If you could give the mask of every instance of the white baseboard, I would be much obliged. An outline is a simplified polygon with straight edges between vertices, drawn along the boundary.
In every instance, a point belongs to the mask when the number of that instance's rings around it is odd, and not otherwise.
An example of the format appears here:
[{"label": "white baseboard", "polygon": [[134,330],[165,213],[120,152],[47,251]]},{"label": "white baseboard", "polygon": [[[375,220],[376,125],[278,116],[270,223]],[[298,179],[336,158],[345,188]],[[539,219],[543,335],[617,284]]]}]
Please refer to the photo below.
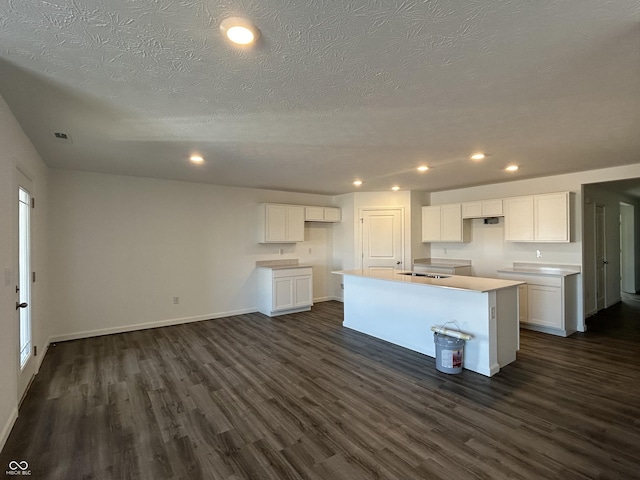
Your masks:
[{"label": "white baseboard", "polygon": [[324,297],[314,298],[313,301],[314,303],[318,303],[328,301],[335,300],[335,298],[331,296],[326,296]]},{"label": "white baseboard", "polygon": [[176,325],[220,318],[251,313],[258,312],[257,308],[247,309],[203,315],[173,319],[168,319],[159,321],[113,327],[101,329],[57,335],[50,337],[50,343],[100,336],[161,327]]},{"label": "white baseboard", "polygon": [[0,450],[3,449],[9,436],[14,424],[18,417],[18,409],[14,408],[2,429],[0,433]]},{"label": "white baseboard", "polygon": [[343,302],[343,300],[341,297],[335,296],[325,296],[327,297],[314,298],[314,303],[318,303],[328,301],[336,301]]}]

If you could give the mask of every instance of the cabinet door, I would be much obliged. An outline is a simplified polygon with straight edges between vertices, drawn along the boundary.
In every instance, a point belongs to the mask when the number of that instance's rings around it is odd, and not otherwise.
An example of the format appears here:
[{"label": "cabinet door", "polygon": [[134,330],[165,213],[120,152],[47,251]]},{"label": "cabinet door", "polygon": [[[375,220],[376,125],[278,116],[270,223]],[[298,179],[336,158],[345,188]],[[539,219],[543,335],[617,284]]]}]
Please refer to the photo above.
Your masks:
[{"label": "cabinet door", "polygon": [[324,207],[307,206],[305,209],[305,221],[325,221],[324,214],[325,210]]},{"label": "cabinet door", "polygon": [[422,208],[422,242],[426,242],[441,241],[441,211],[440,206],[427,206]]},{"label": "cabinet door", "polygon": [[534,236],[533,219],[534,209],[533,196],[527,196],[523,197],[518,197],[508,198],[504,200],[505,225],[505,241],[534,241]]},{"label": "cabinet door", "polygon": [[555,287],[536,285],[528,285],[527,291],[528,313],[528,323],[555,328],[563,328],[561,289],[561,287]]},{"label": "cabinet door", "polygon": [[332,207],[325,207],[324,210],[324,220],[328,222],[340,222],[341,220],[341,212],[340,208]]},{"label": "cabinet door", "polygon": [[462,235],[463,233],[463,228],[461,206],[460,204],[454,204],[450,205],[441,205],[441,240],[444,241],[459,242],[463,241]]},{"label": "cabinet door", "polygon": [[294,287],[294,307],[311,306],[313,303],[312,275],[305,275],[303,276],[299,276],[293,277]]},{"label": "cabinet door", "polygon": [[569,242],[569,192],[562,192],[564,193],[536,195],[534,198],[534,210],[535,214],[534,221],[535,240],[543,242]]},{"label": "cabinet door", "polygon": [[293,277],[286,277],[282,278],[273,278],[273,294],[272,311],[284,310],[294,308],[294,284]]},{"label": "cabinet door", "polygon": [[304,242],[304,229],[305,207],[301,206],[286,206],[287,216],[287,241],[292,242]]},{"label": "cabinet door", "polygon": [[482,202],[482,217],[499,216],[503,216],[503,203],[502,199],[496,199],[494,200],[488,200]]},{"label": "cabinet door", "polygon": [[265,242],[282,242],[287,241],[287,205],[265,205],[265,212],[266,217],[265,222]]},{"label": "cabinet door", "polygon": [[482,217],[482,202],[468,202],[462,204],[462,218],[478,218]]}]

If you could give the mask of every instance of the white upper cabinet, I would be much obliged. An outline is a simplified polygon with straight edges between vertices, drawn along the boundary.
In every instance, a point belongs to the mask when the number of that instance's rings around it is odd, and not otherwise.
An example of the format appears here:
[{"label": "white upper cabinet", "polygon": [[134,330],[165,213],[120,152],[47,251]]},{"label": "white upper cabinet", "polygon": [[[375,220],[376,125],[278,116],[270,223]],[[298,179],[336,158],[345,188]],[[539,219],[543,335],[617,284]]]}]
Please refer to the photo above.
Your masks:
[{"label": "white upper cabinet", "polygon": [[488,200],[462,203],[462,219],[473,218],[482,218],[499,216],[503,216],[503,199],[494,199],[492,200]]},{"label": "white upper cabinet", "polygon": [[568,192],[537,195],[534,196],[534,237],[537,242],[570,242],[569,203],[570,197]]},{"label": "white upper cabinet", "polygon": [[305,221],[320,222],[324,222],[333,223],[341,221],[341,212],[340,208],[331,207],[305,206]]},{"label": "white upper cabinet", "polygon": [[482,216],[485,217],[504,216],[503,209],[503,199],[495,199],[493,200],[488,200],[482,201]]},{"label": "white upper cabinet", "polygon": [[427,206],[422,208],[422,242],[469,242],[468,233],[465,229],[462,217],[462,208],[461,204],[448,204],[450,205]]},{"label": "white upper cabinet", "polygon": [[437,242],[441,241],[441,206],[426,206],[422,208],[422,242]]},{"label": "white upper cabinet", "polygon": [[517,197],[504,199],[505,221],[505,240],[517,242],[547,242],[562,243],[570,241],[569,192],[554,193]]},{"label": "white upper cabinet", "polygon": [[505,223],[505,240],[510,241],[514,241],[529,242],[534,241],[534,227],[533,223],[534,213],[534,207],[533,196],[518,197],[506,198],[504,201]]},{"label": "white upper cabinet", "polygon": [[305,207],[293,205],[271,204],[261,204],[259,215],[259,243],[292,243],[304,241],[304,229]]}]

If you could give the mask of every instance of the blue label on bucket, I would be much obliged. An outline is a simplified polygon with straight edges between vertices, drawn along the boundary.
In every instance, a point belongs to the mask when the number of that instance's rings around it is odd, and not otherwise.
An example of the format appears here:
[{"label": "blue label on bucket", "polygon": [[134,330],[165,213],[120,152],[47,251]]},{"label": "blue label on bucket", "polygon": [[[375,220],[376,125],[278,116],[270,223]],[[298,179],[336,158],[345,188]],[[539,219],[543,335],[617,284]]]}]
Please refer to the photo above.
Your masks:
[{"label": "blue label on bucket", "polygon": [[441,363],[442,367],[447,368],[462,368],[462,359],[463,355],[462,350],[452,350],[442,349]]}]

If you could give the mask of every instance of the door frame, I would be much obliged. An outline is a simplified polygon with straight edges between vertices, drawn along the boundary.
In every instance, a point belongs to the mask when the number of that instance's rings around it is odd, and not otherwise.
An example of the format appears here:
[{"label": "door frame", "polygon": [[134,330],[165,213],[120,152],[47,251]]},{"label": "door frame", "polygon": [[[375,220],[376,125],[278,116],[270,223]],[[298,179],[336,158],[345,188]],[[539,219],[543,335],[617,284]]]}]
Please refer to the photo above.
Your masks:
[{"label": "door frame", "polygon": [[620,279],[621,277],[620,288],[621,292],[636,294],[636,286],[635,279],[636,275],[635,268],[635,205],[624,202],[619,202],[620,206]]},{"label": "door frame", "polygon": [[369,211],[384,211],[399,210],[401,214],[401,245],[402,265],[403,269],[406,269],[406,252],[405,243],[406,239],[405,230],[405,207],[401,205],[396,206],[387,206],[377,207],[373,206],[359,207],[356,219],[357,225],[357,233],[355,253],[356,256],[354,265],[358,265],[362,269],[363,261],[364,248],[363,241],[363,213]]},{"label": "door frame", "polygon": [[[594,264],[594,282],[595,302],[596,312],[608,308],[608,278],[607,243],[607,209],[605,204],[600,203],[596,203],[594,211],[594,256],[593,260]],[[601,307],[598,302],[598,277],[598,238],[599,232],[602,236],[603,272],[602,292],[603,302]],[[602,232],[597,231],[599,227],[598,218],[598,210],[602,209]]]},{"label": "door frame", "polygon": [[[30,315],[30,341],[31,341],[29,357],[23,368],[20,364],[20,341],[21,331],[19,310],[16,310],[14,318],[17,324],[15,341],[17,398],[19,406],[26,395],[37,372],[38,367],[35,352],[36,338],[34,298],[34,288],[33,275],[35,262],[34,235],[34,211],[33,202],[29,207],[29,265],[28,280],[30,287],[29,305]],[[20,276],[19,242],[20,238],[19,225],[20,220],[18,192],[22,185],[29,193],[31,202],[35,197],[35,185],[34,176],[26,169],[18,164],[15,169],[13,195],[14,199],[13,204],[15,230],[14,235],[14,285],[19,286]],[[15,298],[19,301],[19,295],[16,291]]]}]

